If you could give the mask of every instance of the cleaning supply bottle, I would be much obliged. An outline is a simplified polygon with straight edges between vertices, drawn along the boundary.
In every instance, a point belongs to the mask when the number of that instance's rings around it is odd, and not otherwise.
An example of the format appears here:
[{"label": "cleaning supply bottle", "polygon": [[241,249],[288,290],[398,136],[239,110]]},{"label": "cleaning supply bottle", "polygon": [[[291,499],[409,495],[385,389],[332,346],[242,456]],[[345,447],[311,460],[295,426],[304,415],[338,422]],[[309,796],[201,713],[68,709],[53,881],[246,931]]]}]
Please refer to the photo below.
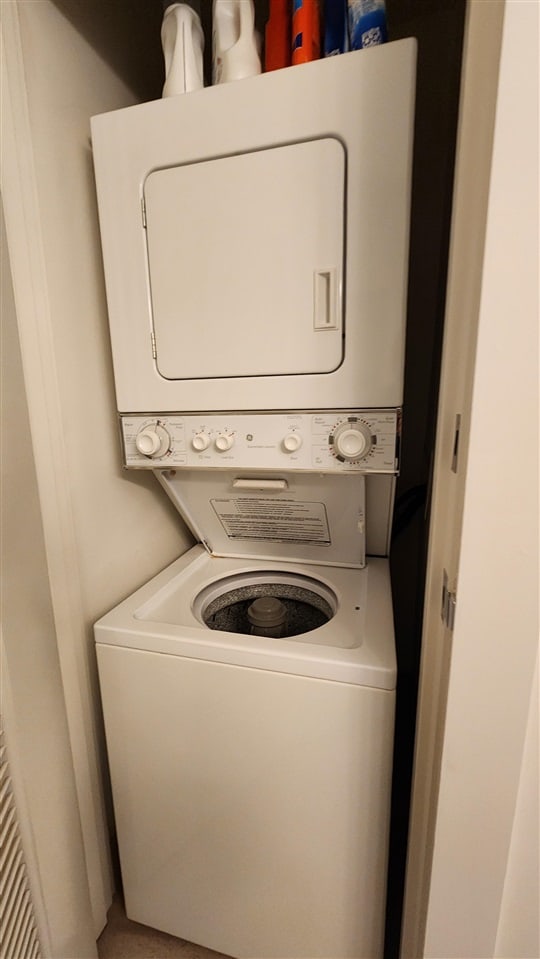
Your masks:
[{"label": "cleaning supply bottle", "polygon": [[214,0],[213,7],[213,83],[221,83],[257,75],[261,72],[261,62],[257,47],[257,40],[254,27],[254,9],[253,0]]},{"label": "cleaning supply bottle", "polygon": [[166,97],[189,92],[200,89],[204,86],[203,63],[204,35],[197,7],[197,0],[186,3],[169,3],[163,2],[164,13],[161,31],[161,39],[165,63],[165,80],[162,96]]},{"label": "cleaning supply bottle", "polygon": [[348,15],[347,0],[325,0],[324,7],[324,43],[323,45],[324,57],[327,57],[347,52],[349,48],[348,23]]},{"label": "cleaning supply bottle", "polygon": [[320,55],[320,25],[318,0],[293,0],[292,25],[292,64],[299,64],[318,59]]},{"label": "cleaning supply bottle", "polygon": [[265,71],[267,72],[289,66],[291,61],[291,29],[290,0],[269,0],[269,15],[265,30]]},{"label": "cleaning supply bottle", "polygon": [[348,0],[350,44],[352,50],[356,50],[385,43],[387,39],[386,13],[384,0]]}]

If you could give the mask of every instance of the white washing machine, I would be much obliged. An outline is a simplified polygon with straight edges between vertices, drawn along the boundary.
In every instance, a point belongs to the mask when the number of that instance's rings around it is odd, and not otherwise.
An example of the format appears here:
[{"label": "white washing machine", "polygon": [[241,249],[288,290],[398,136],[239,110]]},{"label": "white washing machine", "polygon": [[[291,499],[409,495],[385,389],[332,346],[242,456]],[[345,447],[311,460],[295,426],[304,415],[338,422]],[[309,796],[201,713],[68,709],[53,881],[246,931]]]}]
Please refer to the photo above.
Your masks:
[{"label": "white washing machine", "polygon": [[[387,551],[399,426],[396,410],[169,417],[165,428],[176,437],[176,459],[198,462],[201,437],[209,437],[204,470],[187,465],[157,472],[158,478],[201,542],[96,624],[97,652],[127,914],[133,919],[235,957],[270,959],[375,959],[382,956],[396,671]],[[124,433],[130,458],[143,457],[131,439],[152,432],[144,417]],[[224,435],[232,439],[227,469],[217,442]],[[311,465],[322,458],[325,470],[316,472]],[[378,557],[365,558],[367,544]],[[265,467],[270,451],[274,469]]]},{"label": "white washing machine", "polygon": [[[127,916],[236,958],[373,959],[382,956],[396,668],[387,561],[374,558],[365,569],[214,558],[199,544],[96,624],[97,649]],[[203,623],[207,608],[230,589],[257,596],[270,583],[272,595],[287,596],[291,588],[319,600],[328,621],[303,634],[287,638],[271,638],[211,629]]]}]

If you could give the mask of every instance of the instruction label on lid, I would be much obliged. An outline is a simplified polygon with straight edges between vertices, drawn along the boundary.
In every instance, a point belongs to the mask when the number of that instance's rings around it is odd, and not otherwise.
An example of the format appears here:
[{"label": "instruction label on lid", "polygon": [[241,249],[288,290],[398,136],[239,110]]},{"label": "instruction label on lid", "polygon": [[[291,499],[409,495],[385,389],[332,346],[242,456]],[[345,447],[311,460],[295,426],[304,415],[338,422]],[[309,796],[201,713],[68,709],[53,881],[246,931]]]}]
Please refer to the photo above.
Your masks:
[{"label": "instruction label on lid", "polygon": [[210,500],[211,504],[229,539],[252,540],[309,544],[328,546],[331,542],[327,514],[325,504],[318,502],[301,502],[291,499],[282,499],[278,501],[269,498],[231,497]]}]

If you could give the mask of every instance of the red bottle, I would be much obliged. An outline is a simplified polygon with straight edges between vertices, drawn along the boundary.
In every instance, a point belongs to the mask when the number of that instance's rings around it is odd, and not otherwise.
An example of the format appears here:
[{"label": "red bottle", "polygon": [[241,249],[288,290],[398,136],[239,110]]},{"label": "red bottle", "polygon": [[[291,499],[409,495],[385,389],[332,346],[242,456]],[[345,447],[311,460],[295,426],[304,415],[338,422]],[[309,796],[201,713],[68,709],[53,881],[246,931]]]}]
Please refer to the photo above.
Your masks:
[{"label": "red bottle", "polygon": [[291,0],[269,0],[269,16],[265,30],[265,72],[289,66],[291,62]]},{"label": "red bottle", "polygon": [[320,25],[318,0],[293,0],[292,29],[292,64],[299,64],[318,59],[320,55]]}]

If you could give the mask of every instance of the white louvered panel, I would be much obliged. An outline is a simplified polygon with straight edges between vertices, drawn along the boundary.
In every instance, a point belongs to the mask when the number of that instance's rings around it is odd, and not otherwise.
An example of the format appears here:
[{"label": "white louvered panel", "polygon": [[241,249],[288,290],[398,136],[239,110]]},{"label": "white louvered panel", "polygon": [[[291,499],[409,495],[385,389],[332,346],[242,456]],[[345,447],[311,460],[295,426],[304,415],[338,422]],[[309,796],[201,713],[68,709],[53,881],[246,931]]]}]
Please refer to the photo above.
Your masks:
[{"label": "white louvered panel", "polygon": [[26,868],[17,819],[17,815],[3,735],[0,730],[0,956],[4,959],[40,959],[40,950]]}]

